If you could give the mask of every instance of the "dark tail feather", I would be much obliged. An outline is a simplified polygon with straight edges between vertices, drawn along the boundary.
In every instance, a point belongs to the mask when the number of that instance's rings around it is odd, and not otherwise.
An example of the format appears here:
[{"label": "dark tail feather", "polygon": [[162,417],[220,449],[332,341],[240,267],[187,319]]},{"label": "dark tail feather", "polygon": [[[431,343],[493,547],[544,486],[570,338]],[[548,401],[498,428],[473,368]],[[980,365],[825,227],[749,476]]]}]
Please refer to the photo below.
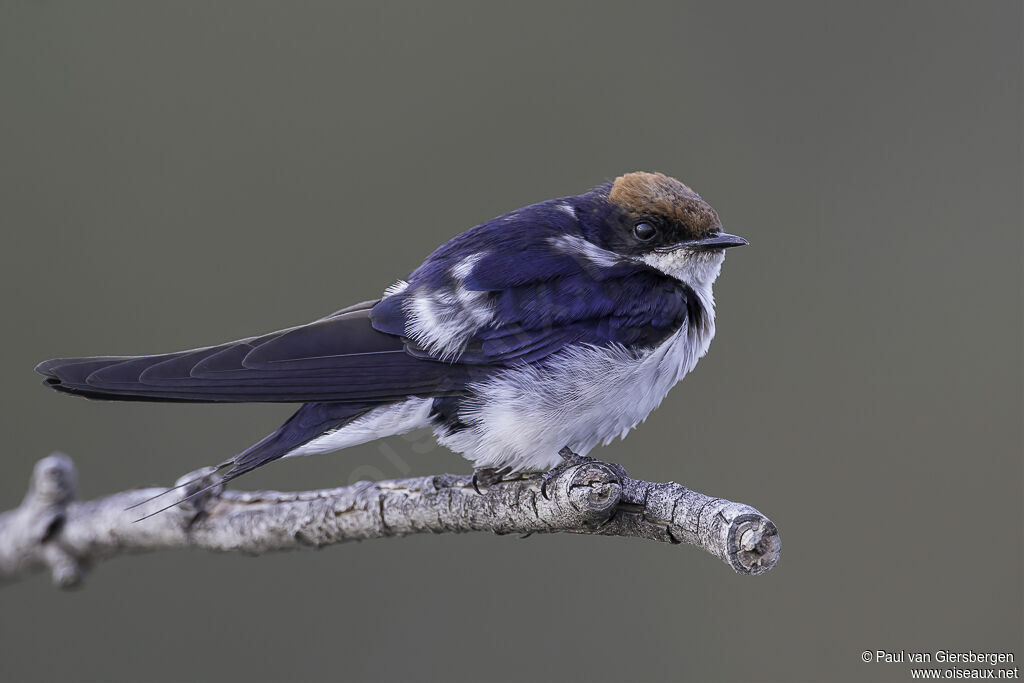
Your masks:
[{"label": "dark tail feather", "polygon": [[[212,473],[204,474],[167,489],[148,498],[128,506],[125,510],[131,510],[142,506],[180,489],[184,488],[220,471],[225,468],[231,466],[233,460],[229,460],[218,464]],[[185,498],[177,502],[183,502],[189,498]],[[175,503],[171,506],[178,504],[179,503]],[[222,480],[218,479],[218,483]]]},{"label": "dark tail feather", "polygon": [[[226,483],[269,462],[279,459],[315,438],[345,425],[379,404],[321,403],[306,403],[280,427],[269,435],[233,458],[219,464],[217,470],[230,467],[221,478],[208,486],[192,493],[177,501],[135,521],[140,521],[188,501],[219,484]],[[139,504],[143,504],[194,483],[196,479],[167,490]]]},{"label": "dark tail feather", "polygon": [[[159,514],[188,501],[213,488],[221,484],[221,481],[216,481],[192,493],[177,501],[133,521],[139,522]],[[149,500],[152,500],[160,496],[157,496]]]},{"label": "dark tail feather", "polygon": [[[142,521],[190,500],[204,492],[222,483],[223,480],[218,478],[212,483],[166,506],[132,521],[137,522]],[[205,474],[165,490],[158,494],[125,508],[126,511],[134,509],[147,504],[177,490],[187,487],[208,477],[211,474]],[[217,466],[217,467],[211,475],[230,465],[230,460]]]},{"label": "dark tail feather", "polygon": [[223,475],[223,481],[227,482],[243,474],[282,457],[315,438],[345,425],[379,404],[367,403],[306,403],[274,432],[233,458],[230,462],[233,466]]}]

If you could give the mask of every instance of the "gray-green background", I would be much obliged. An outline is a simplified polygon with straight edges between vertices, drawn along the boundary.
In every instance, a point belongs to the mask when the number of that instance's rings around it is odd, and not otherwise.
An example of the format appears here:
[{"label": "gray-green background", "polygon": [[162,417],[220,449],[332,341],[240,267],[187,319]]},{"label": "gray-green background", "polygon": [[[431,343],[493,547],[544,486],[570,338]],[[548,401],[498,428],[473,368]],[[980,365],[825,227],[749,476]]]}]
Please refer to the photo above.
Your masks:
[{"label": "gray-green background", "polygon": [[[281,3],[0,3],[0,311],[3,320],[0,509],[17,505],[34,461],[56,448],[75,457],[85,497],[161,482],[242,449],[288,414],[288,407],[95,404],[42,389],[33,363],[57,355],[158,352],[211,343],[303,322],[378,293],[454,233],[520,205],[582,190],[631,169],[662,170],[694,186],[752,246],[731,253],[718,285],[718,338],[698,368],[629,439],[595,453],[646,479],[671,480],[757,506],[780,526],[785,552],[775,571],[757,578],[735,576],[719,560],[685,547],[595,537],[416,537],[259,558],[184,552],[125,558],[100,566],[80,592],[59,593],[42,576],[0,590],[0,681],[488,680],[727,681],[909,680],[908,665],[863,664],[862,650],[1015,650],[1022,659],[1021,5],[1017,2],[719,3],[526,5]],[[278,463],[239,481],[239,487],[317,487],[368,478],[469,470],[466,463],[418,434],[327,456]]]}]

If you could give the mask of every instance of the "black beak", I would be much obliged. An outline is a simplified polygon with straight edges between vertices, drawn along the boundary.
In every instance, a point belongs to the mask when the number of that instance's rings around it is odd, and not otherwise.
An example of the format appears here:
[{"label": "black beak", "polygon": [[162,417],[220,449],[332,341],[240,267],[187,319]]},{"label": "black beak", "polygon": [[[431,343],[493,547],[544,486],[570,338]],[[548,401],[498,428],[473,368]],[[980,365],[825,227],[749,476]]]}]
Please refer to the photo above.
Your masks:
[{"label": "black beak", "polygon": [[718,233],[706,238],[685,243],[685,246],[702,250],[726,249],[727,248],[747,245],[750,243],[745,239],[738,236],[726,233]]}]

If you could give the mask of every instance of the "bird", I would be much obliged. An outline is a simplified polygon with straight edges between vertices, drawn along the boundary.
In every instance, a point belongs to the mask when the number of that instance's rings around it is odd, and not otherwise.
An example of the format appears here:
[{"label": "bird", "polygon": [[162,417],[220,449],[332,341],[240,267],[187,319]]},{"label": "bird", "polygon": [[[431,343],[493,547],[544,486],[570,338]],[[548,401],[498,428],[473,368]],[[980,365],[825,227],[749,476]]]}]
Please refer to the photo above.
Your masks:
[{"label": "bird", "polygon": [[57,358],[36,366],[50,389],[91,399],[172,402],[271,402],[301,404],[295,413],[267,437],[217,465],[224,483],[277,459],[326,453],[420,428],[431,427],[438,442],[472,462],[476,473],[498,474],[552,471],[569,456],[581,457],[638,427],[707,351],[715,333],[714,285],[728,249],[748,244],[745,238],[724,232],[717,212],[687,185],[660,172],[629,172],[580,194],[541,201],[477,225],[444,243],[407,277],[386,288],[380,298],[352,305],[313,322],[227,343],[160,355]]}]

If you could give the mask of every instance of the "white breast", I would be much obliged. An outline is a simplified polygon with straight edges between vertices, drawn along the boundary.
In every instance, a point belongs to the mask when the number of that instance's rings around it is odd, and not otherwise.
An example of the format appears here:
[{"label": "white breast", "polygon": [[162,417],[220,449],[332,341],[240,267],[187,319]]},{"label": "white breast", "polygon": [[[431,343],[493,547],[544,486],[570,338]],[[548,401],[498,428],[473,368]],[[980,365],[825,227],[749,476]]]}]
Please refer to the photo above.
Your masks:
[{"label": "white breast", "polygon": [[447,436],[438,431],[438,441],[474,462],[477,467],[511,467],[515,470],[547,470],[560,462],[559,450],[567,445],[579,454],[585,454],[596,446],[624,436],[658,406],[671,388],[693,368],[706,351],[714,333],[713,318],[703,325],[685,326],[655,349],[638,354],[619,347],[580,346],[562,351],[541,367],[527,366],[510,369],[473,388],[474,396],[463,404],[458,416],[467,428]]}]

